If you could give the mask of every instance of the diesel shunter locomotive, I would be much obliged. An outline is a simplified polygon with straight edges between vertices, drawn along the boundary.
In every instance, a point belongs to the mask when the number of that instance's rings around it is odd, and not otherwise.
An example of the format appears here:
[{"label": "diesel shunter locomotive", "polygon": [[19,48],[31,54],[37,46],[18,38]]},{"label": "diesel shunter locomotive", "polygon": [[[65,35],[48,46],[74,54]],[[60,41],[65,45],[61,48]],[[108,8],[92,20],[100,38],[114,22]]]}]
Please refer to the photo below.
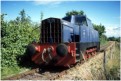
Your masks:
[{"label": "diesel shunter locomotive", "polygon": [[40,30],[41,34],[40,35],[40,41],[36,43],[37,42],[34,42],[28,45],[27,48],[27,53],[31,55],[31,59],[34,63],[39,65],[43,64],[57,66],[62,66],[67,67],[71,65],[76,63],[78,61],[85,60],[96,54],[97,53],[95,52],[100,50],[100,45],[98,32],[95,30],[94,29],[90,19],[89,19],[85,16],[75,15],[71,15],[73,16],[68,16],[61,19],[57,18],[49,18],[42,20]]}]

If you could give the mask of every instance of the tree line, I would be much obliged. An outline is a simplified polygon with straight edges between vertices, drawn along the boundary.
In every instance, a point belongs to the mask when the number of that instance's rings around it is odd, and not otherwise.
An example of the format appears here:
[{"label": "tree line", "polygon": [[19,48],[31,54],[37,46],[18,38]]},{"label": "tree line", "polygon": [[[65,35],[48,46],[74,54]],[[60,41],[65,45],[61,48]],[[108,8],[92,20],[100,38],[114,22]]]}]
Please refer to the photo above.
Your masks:
[{"label": "tree line", "polygon": [[115,41],[120,42],[120,37],[110,37],[109,36],[108,41]]}]

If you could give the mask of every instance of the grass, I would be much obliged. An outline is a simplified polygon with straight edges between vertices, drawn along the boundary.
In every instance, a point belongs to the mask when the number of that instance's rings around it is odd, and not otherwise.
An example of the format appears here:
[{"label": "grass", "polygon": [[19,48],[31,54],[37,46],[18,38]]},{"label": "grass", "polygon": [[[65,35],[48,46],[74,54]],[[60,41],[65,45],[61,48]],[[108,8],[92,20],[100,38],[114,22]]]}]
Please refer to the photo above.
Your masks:
[{"label": "grass", "polygon": [[100,45],[104,45],[108,43],[108,42],[105,38],[101,37],[100,40]]},{"label": "grass", "polygon": [[18,74],[27,70],[29,69],[26,68],[14,67],[4,67],[6,68],[2,68],[1,73],[1,79],[5,79],[4,78],[12,76]]},{"label": "grass", "polygon": [[[110,57],[107,63],[106,64],[106,68],[107,74],[106,72],[107,78],[107,79],[112,80],[119,80],[120,78],[120,48],[119,44],[116,44],[115,49],[115,50],[112,57],[110,56],[108,57]],[[109,55],[110,55],[110,54],[109,53]]]},{"label": "grass", "polygon": [[104,53],[101,53],[90,59],[83,64],[82,65],[78,65],[76,68],[74,67],[68,70],[67,74],[60,78],[58,79],[61,80],[69,79],[74,80],[81,80],[79,79],[84,80],[119,80],[120,78],[119,79],[120,75],[119,77],[120,71],[120,54],[119,45],[115,45],[117,46],[113,46],[111,52],[112,50],[113,57],[111,58],[110,50],[109,48],[106,52],[106,70],[105,72],[104,67],[103,63],[104,64],[103,60],[104,56]]}]

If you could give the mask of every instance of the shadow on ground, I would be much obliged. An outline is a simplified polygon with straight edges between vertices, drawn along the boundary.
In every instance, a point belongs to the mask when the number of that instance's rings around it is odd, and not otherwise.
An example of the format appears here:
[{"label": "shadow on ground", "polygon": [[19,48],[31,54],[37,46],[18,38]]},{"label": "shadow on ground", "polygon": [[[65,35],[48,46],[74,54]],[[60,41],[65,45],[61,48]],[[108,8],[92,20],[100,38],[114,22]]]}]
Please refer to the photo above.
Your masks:
[{"label": "shadow on ground", "polygon": [[68,69],[68,67],[62,67],[58,66],[48,65],[43,64],[41,65],[36,65],[33,61],[32,63],[31,58],[30,53],[29,55],[26,51],[23,55],[19,55],[17,58],[18,66],[20,67],[31,68],[29,69],[39,68],[40,73],[44,73],[45,71],[54,72],[60,72],[66,69]]},{"label": "shadow on ground", "polygon": [[31,56],[25,52],[23,55],[21,55],[17,56],[17,60],[18,64],[19,67],[32,68],[40,67],[38,65],[34,64],[31,60]]}]

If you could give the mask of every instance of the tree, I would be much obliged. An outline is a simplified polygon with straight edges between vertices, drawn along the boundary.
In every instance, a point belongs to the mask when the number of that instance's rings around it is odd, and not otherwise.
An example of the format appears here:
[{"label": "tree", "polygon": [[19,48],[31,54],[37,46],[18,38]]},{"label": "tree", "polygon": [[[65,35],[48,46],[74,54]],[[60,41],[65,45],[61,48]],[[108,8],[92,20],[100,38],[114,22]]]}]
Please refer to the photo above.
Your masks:
[{"label": "tree", "polygon": [[83,13],[85,12],[81,10],[79,11],[73,10],[68,12],[67,11],[66,16],[75,15],[86,15]]},{"label": "tree", "polygon": [[41,21],[40,19],[41,22],[43,18],[43,12],[41,12],[41,19],[40,17]]},{"label": "tree", "polygon": [[99,25],[93,24],[95,31],[96,29],[99,33],[99,36],[102,36],[103,33],[105,33],[105,29],[104,25],[99,24],[101,25]]},{"label": "tree", "polygon": [[8,34],[6,32],[7,22],[4,21],[4,16],[8,15],[6,14],[2,14],[1,17],[1,37],[3,37]]},{"label": "tree", "polygon": [[17,17],[16,19],[16,23],[20,23],[20,17]]},{"label": "tree", "polygon": [[108,40],[111,41],[115,41],[120,42],[120,37],[115,38],[117,37],[109,37]]},{"label": "tree", "polygon": [[100,25],[93,24],[94,29],[98,31],[100,39],[101,44],[105,44],[107,41],[107,37],[104,35],[105,31],[105,26],[100,24]]},{"label": "tree", "polygon": [[30,24],[31,20],[30,16],[27,16],[25,10],[23,9],[24,10],[20,11],[19,15],[21,16],[16,18],[17,21],[20,20],[22,24],[26,23]]},{"label": "tree", "polygon": [[20,16],[21,20],[22,24],[25,20],[26,16],[24,9],[21,11],[19,12],[21,13],[19,13],[21,17]]}]

